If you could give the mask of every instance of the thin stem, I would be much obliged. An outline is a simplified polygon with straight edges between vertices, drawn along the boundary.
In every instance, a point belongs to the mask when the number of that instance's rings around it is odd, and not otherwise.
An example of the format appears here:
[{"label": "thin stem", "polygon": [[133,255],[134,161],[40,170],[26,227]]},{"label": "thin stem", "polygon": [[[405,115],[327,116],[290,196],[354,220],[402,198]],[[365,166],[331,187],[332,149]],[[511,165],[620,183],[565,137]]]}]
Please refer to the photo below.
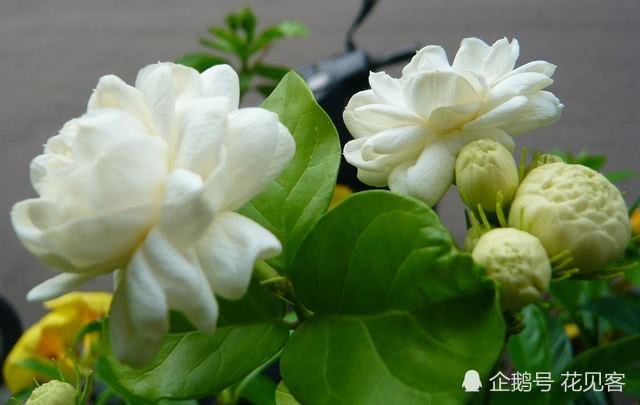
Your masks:
[{"label": "thin stem", "polygon": [[[276,270],[263,261],[259,261],[255,264],[253,276],[260,284],[268,288],[277,296],[292,306],[300,323],[311,317],[313,313],[302,305],[295,295],[292,284],[288,278],[279,274]],[[292,324],[292,326],[297,326],[297,324]]]}]

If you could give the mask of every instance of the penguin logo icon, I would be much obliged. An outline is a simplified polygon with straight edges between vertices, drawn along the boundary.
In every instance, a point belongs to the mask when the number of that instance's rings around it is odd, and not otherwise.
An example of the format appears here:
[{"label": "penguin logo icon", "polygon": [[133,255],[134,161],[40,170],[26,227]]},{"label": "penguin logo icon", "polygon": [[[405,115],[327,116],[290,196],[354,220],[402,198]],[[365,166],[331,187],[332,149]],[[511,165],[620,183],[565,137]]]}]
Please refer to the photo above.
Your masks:
[{"label": "penguin logo icon", "polygon": [[476,370],[469,370],[464,374],[464,379],[462,384],[462,388],[464,388],[465,392],[478,392],[482,386],[481,380],[479,374]]}]

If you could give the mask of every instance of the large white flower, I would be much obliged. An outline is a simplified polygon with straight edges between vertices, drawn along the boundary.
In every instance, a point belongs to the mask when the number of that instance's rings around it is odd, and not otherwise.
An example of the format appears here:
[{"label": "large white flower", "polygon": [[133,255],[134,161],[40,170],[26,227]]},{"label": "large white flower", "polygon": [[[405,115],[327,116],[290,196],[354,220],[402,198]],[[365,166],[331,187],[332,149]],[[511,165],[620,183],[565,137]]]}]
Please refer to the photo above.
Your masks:
[{"label": "large white flower", "polygon": [[371,186],[388,186],[392,191],[413,196],[433,205],[439,201],[453,182],[455,160],[460,149],[471,141],[484,138],[496,140],[512,151],[514,146],[511,136],[551,123],[559,118],[563,106],[553,94],[542,90],[551,84],[555,66],[545,61],[534,61],[514,69],[519,52],[518,42],[501,39],[490,46],[475,37],[463,40],[452,64],[448,60],[444,50],[438,46],[428,46],[420,50],[403,70],[401,78],[393,78],[383,72],[371,73],[369,79],[371,89],[357,93],[351,99],[344,112],[344,122],[355,139],[345,145],[344,154],[347,161],[358,168],[358,179]]},{"label": "large white flower", "polygon": [[11,214],[14,229],[25,246],[33,253],[63,273],[32,289],[27,298],[33,300],[49,299],[61,294],[98,275],[116,270],[116,289],[110,313],[113,349],[120,359],[138,366],[153,358],[168,328],[168,309],[182,311],[194,325],[204,332],[214,332],[218,315],[218,307],[214,295],[230,299],[240,298],[247,290],[255,260],[275,256],[281,251],[280,242],[270,232],[251,220],[235,212],[278,176],[294,154],[295,144],[290,132],[280,123],[276,114],[260,108],[238,108],[239,94],[238,76],[228,65],[216,66],[201,74],[190,68],[169,63],[159,63],[140,70],[134,88],[115,76],[102,77],[89,101],[86,114],[65,124],[59,134],[48,140],[43,154],[36,157],[31,164],[31,181],[40,197],[16,203]]}]

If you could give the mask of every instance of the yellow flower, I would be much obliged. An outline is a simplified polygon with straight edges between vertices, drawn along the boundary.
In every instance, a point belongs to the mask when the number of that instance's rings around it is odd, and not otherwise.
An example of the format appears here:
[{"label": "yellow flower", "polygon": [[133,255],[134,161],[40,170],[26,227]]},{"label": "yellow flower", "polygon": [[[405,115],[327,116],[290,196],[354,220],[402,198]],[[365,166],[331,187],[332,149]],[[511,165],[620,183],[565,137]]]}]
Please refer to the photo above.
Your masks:
[{"label": "yellow flower", "polygon": [[334,208],[353,193],[352,189],[349,186],[341,184],[337,184],[334,190],[333,196],[329,206],[329,210]]},{"label": "yellow flower", "polygon": [[[71,380],[74,378],[73,363],[69,355],[69,351],[78,332],[86,325],[93,321],[101,319],[107,314],[111,300],[111,294],[98,292],[80,292],[67,294],[59,298],[46,302],[45,307],[51,311],[40,320],[25,331],[8,356],[3,367],[4,378],[8,389],[12,392],[16,393],[32,386],[34,380],[47,382],[48,378],[20,364],[29,359],[33,359],[48,363],[53,360],[63,375]],[[83,344],[85,348],[90,347],[92,337],[87,336]]]},{"label": "yellow flower", "polygon": [[633,212],[631,216],[631,222],[632,234],[635,235],[640,235],[640,208],[636,208]]}]

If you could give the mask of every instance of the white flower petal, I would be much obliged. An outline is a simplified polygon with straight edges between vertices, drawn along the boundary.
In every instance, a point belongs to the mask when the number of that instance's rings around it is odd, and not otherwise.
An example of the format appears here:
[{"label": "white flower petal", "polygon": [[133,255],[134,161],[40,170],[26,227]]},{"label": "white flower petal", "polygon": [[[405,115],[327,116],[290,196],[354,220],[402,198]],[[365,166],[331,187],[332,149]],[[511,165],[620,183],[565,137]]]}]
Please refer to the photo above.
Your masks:
[{"label": "white flower petal", "polygon": [[177,169],[172,172],[167,181],[165,194],[160,217],[159,227],[162,232],[169,237],[174,244],[181,247],[186,247],[197,240],[204,232],[213,218],[216,208],[213,201],[207,198],[203,191],[203,183],[200,176],[192,172],[182,169]]},{"label": "white flower petal", "polygon": [[487,99],[482,108],[482,113],[489,111],[511,98],[520,95],[530,95],[539,91],[552,84],[554,80],[543,74],[532,72],[528,72],[510,76],[496,84],[490,91]]},{"label": "white flower petal", "polygon": [[504,78],[509,77],[515,75],[523,73],[539,73],[544,75],[548,77],[552,77],[556,69],[555,65],[545,61],[533,61],[519,67],[515,69]]},{"label": "white flower petal", "polygon": [[[158,229],[154,229],[149,234],[136,254],[141,262],[153,275],[164,292],[168,307],[181,312],[192,322],[197,329],[204,333],[213,333],[215,329],[218,315],[218,306],[208,281],[203,272],[193,249],[183,250],[176,246]],[[139,291],[142,295],[145,291]]]},{"label": "white flower petal", "polygon": [[363,146],[369,138],[359,138],[348,142],[344,148],[343,155],[348,162],[359,169],[373,172],[384,173],[389,173],[392,168],[404,160],[414,158],[420,153],[421,149],[414,149],[408,148],[396,153],[388,154],[374,154],[369,150],[367,156],[363,156]]},{"label": "white flower petal", "polygon": [[389,104],[370,104],[356,108],[353,112],[354,116],[359,122],[362,127],[366,128],[368,135],[374,134],[390,128],[412,125],[421,124],[421,118],[411,112],[408,108]]},{"label": "white flower petal", "polygon": [[405,91],[405,95],[414,112],[425,119],[429,118],[432,112],[438,108],[470,103],[478,101],[478,96],[473,86],[462,76],[454,72],[431,72],[413,75],[406,83]]},{"label": "white flower petal", "polygon": [[460,72],[467,71],[478,73],[483,73],[484,62],[490,51],[491,47],[481,40],[477,38],[466,38],[461,41],[459,49],[453,61],[452,65],[453,69]]},{"label": "white flower petal", "polygon": [[279,123],[277,115],[264,109],[258,108],[246,108],[229,113],[229,120],[228,133],[224,140],[224,145],[226,149],[227,169],[222,175],[226,177],[225,181],[230,187],[224,192],[225,202],[225,208],[235,210],[243,205],[259,193],[281,173],[295,153],[295,142],[286,127]]},{"label": "white flower petal", "polygon": [[519,42],[514,38],[510,44],[506,37],[495,42],[492,46],[490,51],[485,60],[484,69],[485,76],[489,84],[494,83],[505,75],[512,71],[519,55]]},{"label": "white flower petal", "polygon": [[357,169],[357,178],[363,183],[373,187],[383,187],[387,186],[388,180],[389,172],[380,172],[370,171],[361,169]]},{"label": "white flower petal", "polygon": [[217,166],[219,162],[220,147],[227,131],[227,116],[229,112],[229,99],[225,97],[216,97],[212,98],[201,98],[190,102],[183,116],[182,135],[175,160],[174,167],[189,170],[198,174],[203,178],[207,178],[213,168]]},{"label": "white flower petal", "polygon": [[507,149],[512,152],[515,147],[515,143],[510,135],[501,129],[491,127],[493,128],[482,128],[471,130],[465,130],[455,133],[449,134],[447,139],[446,144],[451,154],[457,156],[461,149],[466,145],[474,141],[482,139],[488,139],[493,140],[503,145]]},{"label": "white flower petal", "polygon": [[45,281],[31,289],[27,295],[27,301],[44,301],[56,298],[69,292],[99,275],[94,273],[81,274],[75,273],[63,273]]},{"label": "white flower petal", "polygon": [[14,230],[26,248],[46,263],[63,271],[76,272],[93,272],[110,271],[126,262],[134,246],[139,242],[157,214],[152,207],[144,206],[132,208],[112,213],[104,213],[90,217],[70,219],[64,217],[55,202],[38,199],[28,199],[15,204],[11,212],[11,219]]},{"label": "white flower petal", "polygon": [[152,118],[158,132],[172,147],[177,141],[177,116],[182,104],[202,94],[202,83],[199,73],[194,69],[185,66],[169,63],[159,63],[142,68],[137,77],[135,87],[143,93],[145,101],[150,109]]},{"label": "white flower petal", "polygon": [[390,154],[404,151],[408,148],[414,149],[419,148],[427,142],[433,136],[428,129],[421,126],[407,126],[388,129],[365,139],[367,140],[362,144],[362,156],[378,154]]},{"label": "white flower petal", "polygon": [[517,112],[517,115],[511,117],[510,121],[502,126],[502,129],[511,135],[517,135],[539,127],[551,124],[559,119],[564,107],[551,92],[541,91],[527,97],[527,104]]},{"label": "white flower petal", "polygon": [[429,125],[435,132],[444,133],[460,127],[474,117],[480,105],[479,101],[470,103],[436,108],[431,114],[429,121]]},{"label": "white flower petal", "polygon": [[435,143],[426,147],[418,158],[413,164],[406,163],[395,168],[391,173],[389,180],[389,187],[391,191],[411,196],[420,199],[430,206],[434,205],[441,199],[452,184],[453,180],[455,161],[455,156],[451,153],[446,145],[442,143]]},{"label": "white flower petal", "polygon": [[416,73],[422,72],[451,70],[445,50],[439,46],[430,45],[418,50],[409,63],[402,69],[402,77],[408,77]]},{"label": "white flower petal", "polygon": [[343,113],[343,120],[347,128],[353,137],[357,138],[365,136],[369,136],[376,132],[369,127],[366,122],[362,122],[356,115],[355,110],[359,107],[370,104],[379,104],[383,102],[378,96],[374,94],[373,90],[365,90],[357,93],[351,97]]},{"label": "white flower petal", "polygon": [[398,106],[406,106],[402,89],[402,84],[400,79],[393,78],[384,72],[371,72],[369,76],[369,83],[374,94],[381,100],[386,103]]},{"label": "white flower petal", "polygon": [[155,356],[159,350],[169,328],[168,309],[167,301],[161,286],[153,275],[153,271],[142,254],[136,253],[126,269],[120,272],[117,286],[112,301],[109,317],[110,339],[113,352],[119,360],[134,367],[141,367],[148,364]]},{"label": "white flower petal", "polygon": [[203,269],[216,295],[229,299],[239,299],[246,291],[250,281],[253,268],[256,261],[276,256],[281,252],[281,245],[275,236],[258,224],[239,214],[232,212],[225,212],[216,218],[204,237],[197,244],[196,251]]},{"label": "white flower petal", "polygon": [[149,109],[145,103],[143,94],[136,88],[127,84],[121,79],[114,75],[107,75],[99,79],[97,86],[89,100],[87,111],[90,112],[100,109],[116,109],[130,114],[140,120],[146,127],[149,132],[153,132],[153,125]]},{"label": "white flower petal", "polygon": [[204,72],[201,75],[203,86],[203,97],[227,97],[229,101],[229,110],[238,110],[240,93],[239,88],[239,79],[237,74],[230,65],[217,65],[208,69]]},{"label": "white flower petal", "polygon": [[97,161],[93,169],[88,190],[91,205],[96,212],[101,213],[143,205],[150,205],[159,200],[162,194],[165,180],[168,173],[168,162],[166,144],[158,137],[134,137],[110,147]]},{"label": "white flower petal", "polygon": [[524,107],[528,103],[528,98],[525,96],[515,96],[492,110],[463,125],[463,130],[471,130],[480,128],[501,127],[517,118],[518,111]]}]

